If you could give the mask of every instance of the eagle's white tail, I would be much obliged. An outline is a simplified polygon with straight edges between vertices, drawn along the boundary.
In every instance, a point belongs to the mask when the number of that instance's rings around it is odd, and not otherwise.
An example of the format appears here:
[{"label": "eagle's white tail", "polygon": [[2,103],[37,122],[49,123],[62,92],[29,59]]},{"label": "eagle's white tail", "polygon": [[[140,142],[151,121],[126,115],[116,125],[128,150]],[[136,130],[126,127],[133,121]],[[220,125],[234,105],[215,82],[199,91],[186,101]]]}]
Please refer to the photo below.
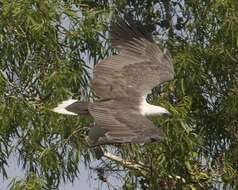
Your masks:
[{"label": "eagle's white tail", "polygon": [[79,115],[75,113],[67,110],[66,107],[67,107],[76,102],[78,101],[74,99],[70,99],[65,101],[64,101],[57,106],[57,107],[52,110],[53,111],[57,113],[71,115]]},{"label": "eagle's white tail", "polygon": [[65,101],[64,101],[51,111],[53,111],[61,114],[74,115],[79,115],[90,116],[89,109],[88,111],[89,102],[79,102],[78,100],[70,99]]}]

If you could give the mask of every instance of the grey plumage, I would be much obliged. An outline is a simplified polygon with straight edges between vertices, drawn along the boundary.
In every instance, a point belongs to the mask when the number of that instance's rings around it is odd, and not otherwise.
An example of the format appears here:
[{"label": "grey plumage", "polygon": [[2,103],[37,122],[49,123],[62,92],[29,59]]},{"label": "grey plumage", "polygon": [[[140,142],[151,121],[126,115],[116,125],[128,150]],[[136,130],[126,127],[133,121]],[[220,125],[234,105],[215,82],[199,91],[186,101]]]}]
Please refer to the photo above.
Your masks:
[{"label": "grey plumage", "polygon": [[[105,134],[102,137],[98,138],[98,142],[94,143],[96,145],[102,144],[125,143],[143,143],[162,139],[163,134],[162,130],[158,128],[154,127],[153,123],[148,119],[140,114],[138,108],[134,105],[139,105],[132,101],[112,100],[104,102],[96,102],[89,105],[89,110],[95,120],[95,127],[99,127],[105,130]],[[122,105],[121,101],[125,102]]]},{"label": "grey plumage", "polygon": [[[114,55],[102,61],[95,66],[91,83],[91,87],[96,96],[99,97],[99,101],[87,104],[88,111],[83,112],[88,113],[95,119],[95,125],[90,131],[92,137],[91,141],[93,145],[120,143],[141,143],[160,140],[163,136],[163,133],[161,129],[155,127],[151,121],[141,112],[141,106],[144,98],[152,88],[160,84],[173,79],[174,75],[174,70],[172,62],[169,56],[161,51],[161,50],[152,39],[151,35],[140,32],[138,28],[131,18],[127,16],[126,19],[119,19],[117,23],[113,24],[111,34],[111,39],[112,47],[117,49],[119,53],[118,55]],[[69,111],[76,113],[77,106],[73,107],[69,108],[65,108]],[[163,108],[154,106],[153,109],[165,109]],[[92,131],[95,129],[95,133]],[[100,134],[96,132],[100,131]]]},{"label": "grey plumage", "polygon": [[115,98],[124,97],[132,94],[139,98],[157,85],[164,82],[172,80],[174,76],[174,72],[173,65],[169,57],[161,51],[159,47],[153,42],[151,38],[148,38],[143,35],[137,30],[136,26],[129,17],[127,21],[120,19],[118,23],[114,24],[112,28],[111,37],[112,47],[117,49],[119,51],[119,55],[115,55],[104,60],[95,66],[94,71],[94,78],[92,82],[92,88],[96,95],[102,98]]},{"label": "grey plumage", "polygon": [[163,135],[162,130],[155,127],[152,122],[140,113],[139,106],[144,96],[155,86],[162,83],[173,79],[174,71],[172,63],[169,57],[161,51],[157,45],[153,42],[151,38],[146,37],[136,29],[137,28],[131,19],[124,20],[120,19],[118,23],[114,24],[112,29],[111,36],[112,47],[117,49],[119,51],[119,55],[115,55],[102,61],[94,67],[94,78],[92,82],[92,88],[96,95],[104,99],[110,99],[109,101],[103,102],[96,102],[89,105],[89,111],[95,120],[96,126],[108,130],[103,137],[99,138],[97,144],[120,143],[129,143],[127,142],[141,143],[160,139]]}]

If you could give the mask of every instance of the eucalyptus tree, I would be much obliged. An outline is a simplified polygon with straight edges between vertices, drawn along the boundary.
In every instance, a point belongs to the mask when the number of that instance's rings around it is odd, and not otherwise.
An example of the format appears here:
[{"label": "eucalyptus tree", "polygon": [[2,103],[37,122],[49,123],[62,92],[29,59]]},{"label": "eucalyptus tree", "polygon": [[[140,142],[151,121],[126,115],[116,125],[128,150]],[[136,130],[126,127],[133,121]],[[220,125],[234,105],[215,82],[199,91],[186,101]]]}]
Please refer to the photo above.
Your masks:
[{"label": "eucalyptus tree", "polygon": [[56,104],[67,97],[72,97],[82,100],[93,100],[93,95],[89,88],[89,84],[94,64],[113,53],[110,47],[110,37],[108,33],[111,23],[123,12],[130,12],[139,23],[147,30],[152,32],[154,37],[160,45],[168,48],[173,58],[176,76],[172,82],[154,89],[147,100],[154,104],[159,104],[169,109],[173,116],[170,120],[158,117],[152,118],[157,127],[162,127],[166,135],[166,139],[161,143],[155,143],[140,145],[103,146],[104,156],[99,158],[101,162],[94,170],[98,172],[98,179],[110,185],[109,174],[122,179],[122,188],[129,189],[234,189],[238,187],[238,69],[238,23],[238,4],[236,0],[219,1],[157,0],[135,0],[131,1],[107,0],[102,1],[98,0],[66,0],[62,1],[52,0],[21,0],[17,1],[3,0],[0,3],[0,137],[0,167],[3,177],[7,178],[7,172],[6,168],[9,163],[9,158],[12,154],[17,157],[19,166],[23,167],[25,172],[25,178],[18,180],[12,181],[10,189],[52,189],[57,188],[60,182],[73,181],[80,176],[79,163],[84,163],[88,168],[91,161],[95,160],[97,155],[97,149],[89,148],[84,138],[92,121],[85,117],[60,116],[50,111]]}]

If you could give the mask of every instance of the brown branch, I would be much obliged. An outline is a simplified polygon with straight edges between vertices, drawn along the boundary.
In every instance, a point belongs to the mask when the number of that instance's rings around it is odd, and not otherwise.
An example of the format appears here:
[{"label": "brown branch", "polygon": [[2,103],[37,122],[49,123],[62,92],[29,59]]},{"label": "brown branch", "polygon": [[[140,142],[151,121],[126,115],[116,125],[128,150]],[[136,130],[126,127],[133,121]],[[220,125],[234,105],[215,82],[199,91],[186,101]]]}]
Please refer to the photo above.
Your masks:
[{"label": "brown branch", "polygon": [[116,162],[123,166],[124,167],[129,169],[134,170],[138,172],[143,176],[146,176],[148,172],[149,171],[145,170],[145,166],[144,168],[143,165],[131,162],[131,161],[124,160],[124,159],[117,156],[113,154],[107,152],[106,154],[104,151],[104,157],[106,157],[106,158]]}]

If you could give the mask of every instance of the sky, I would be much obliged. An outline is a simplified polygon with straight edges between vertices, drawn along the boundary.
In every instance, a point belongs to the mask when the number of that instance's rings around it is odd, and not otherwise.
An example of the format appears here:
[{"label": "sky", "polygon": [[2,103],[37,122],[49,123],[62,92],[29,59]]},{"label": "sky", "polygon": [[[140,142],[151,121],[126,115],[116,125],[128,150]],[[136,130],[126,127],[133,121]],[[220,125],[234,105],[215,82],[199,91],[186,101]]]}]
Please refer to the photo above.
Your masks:
[{"label": "sky", "polygon": [[[115,190],[115,189],[120,190],[123,182],[116,175],[112,175],[110,174],[106,175],[108,182],[115,188],[112,188],[112,186],[109,188],[107,183],[103,183],[99,178],[96,172],[89,168],[96,168],[100,165],[101,161],[95,160],[94,160],[90,162],[89,166],[85,166],[84,162],[82,160],[79,164],[79,174],[78,178],[76,178],[73,184],[70,182],[63,183],[62,181],[57,190]],[[8,186],[11,181],[13,178],[17,178],[17,180],[24,178],[24,171],[22,168],[22,166],[17,164],[18,162],[18,157],[17,153],[12,153],[9,158],[8,161],[8,168],[6,168],[8,175],[8,179],[3,179],[1,175],[0,176],[0,190],[9,190]],[[112,147],[108,147],[110,152],[114,154],[114,150]],[[104,162],[108,159],[104,158],[103,158]],[[125,175],[121,173],[120,173],[120,175]]]},{"label": "sky", "polygon": [[[79,177],[75,181],[73,184],[71,182],[61,183],[59,187],[59,190],[82,190],[80,189],[87,190],[95,190],[99,188],[100,186],[100,189],[107,189],[106,184],[101,184],[101,181],[98,180],[97,175],[97,174],[91,171],[83,165],[83,163],[81,163],[79,167],[80,173]],[[0,178],[0,190],[6,190],[10,189],[8,187],[10,181],[15,177],[19,178],[20,180],[23,176],[24,178],[24,172],[21,168],[21,166],[18,166],[17,163],[16,156],[11,156],[9,160],[9,166],[7,169],[8,175],[8,179],[6,179]],[[94,164],[93,162],[92,165]]]}]

